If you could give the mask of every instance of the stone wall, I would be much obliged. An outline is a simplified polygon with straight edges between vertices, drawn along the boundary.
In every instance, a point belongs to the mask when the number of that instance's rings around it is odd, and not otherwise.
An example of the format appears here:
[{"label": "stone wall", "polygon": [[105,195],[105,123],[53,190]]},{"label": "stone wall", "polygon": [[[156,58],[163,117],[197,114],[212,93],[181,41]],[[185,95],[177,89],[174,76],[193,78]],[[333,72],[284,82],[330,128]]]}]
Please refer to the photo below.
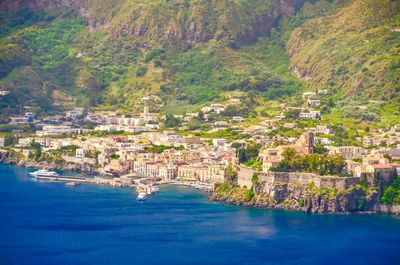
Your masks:
[{"label": "stone wall", "polygon": [[264,172],[259,174],[259,180],[273,185],[296,184],[307,185],[313,182],[315,186],[319,188],[331,188],[346,189],[351,186],[358,184],[360,184],[361,180],[360,178],[352,177],[325,176],[320,176],[316,174],[310,173],[284,172]]},{"label": "stone wall", "polygon": [[252,169],[241,166],[239,166],[237,170],[238,178],[238,184],[240,187],[244,187],[251,188],[253,184],[252,181],[252,177],[256,171]]}]

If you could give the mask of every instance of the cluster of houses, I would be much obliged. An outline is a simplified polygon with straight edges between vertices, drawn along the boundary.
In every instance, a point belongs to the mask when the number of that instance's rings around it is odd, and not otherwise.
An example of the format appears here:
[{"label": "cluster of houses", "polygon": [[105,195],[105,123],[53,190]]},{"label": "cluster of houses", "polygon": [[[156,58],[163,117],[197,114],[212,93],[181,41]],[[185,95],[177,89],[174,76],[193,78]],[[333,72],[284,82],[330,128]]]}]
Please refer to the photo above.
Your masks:
[{"label": "cluster of houses", "polygon": [[[137,135],[109,138],[104,137],[76,138],[62,138],[32,137],[20,138],[14,148],[29,157],[30,147],[32,140],[41,145],[44,153],[53,150],[60,150],[64,147],[74,147],[75,154],[62,154],[62,158],[68,163],[79,164],[86,164],[99,168],[100,172],[107,174],[130,174],[134,173],[143,176],[167,181],[176,180],[184,182],[199,182],[207,184],[224,182],[225,170],[228,165],[235,161],[236,157],[235,149],[231,148],[227,141],[215,141],[211,144],[206,140],[196,137],[182,137],[171,131],[163,132],[150,132]],[[167,148],[161,152],[154,152],[147,148],[161,145]]]},{"label": "cluster of houses", "polygon": [[[396,148],[392,149],[388,148],[374,149],[368,149],[356,146],[324,146],[327,148],[329,155],[339,155],[343,157],[346,163],[345,169],[347,174],[359,177],[366,174],[370,174],[387,178],[394,175],[400,175],[400,164],[390,161],[400,161],[400,144]],[[324,133],[328,133],[329,129],[324,126],[318,126],[317,128],[313,128],[302,134],[300,138],[293,144],[279,145],[275,147],[267,147],[262,149],[259,154],[259,158],[263,163],[262,171],[269,172],[272,167],[276,167],[283,159],[284,151],[289,148],[293,150],[300,155],[313,154],[316,141],[315,132]],[[399,137],[396,143],[399,144]]]}]

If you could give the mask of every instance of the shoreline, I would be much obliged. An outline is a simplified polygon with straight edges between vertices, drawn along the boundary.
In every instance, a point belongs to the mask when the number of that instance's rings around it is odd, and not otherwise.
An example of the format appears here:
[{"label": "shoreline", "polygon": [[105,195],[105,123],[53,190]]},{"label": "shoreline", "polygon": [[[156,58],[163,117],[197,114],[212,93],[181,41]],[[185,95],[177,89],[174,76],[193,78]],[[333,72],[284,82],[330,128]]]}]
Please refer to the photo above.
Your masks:
[{"label": "shoreline", "polygon": [[[281,210],[305,212],[311,214],[327,214],[350,215],[354,214],[371,215],[375,215],[385,214],[389,215],[400,216],[400,213],[395,213],[388,211],[363,211],[341,212],[312,212],[300,207],[289,207],[282,204],[276,205],[272,205],[269,203],[239,201],[234,199],[224,198],[219,198],[211,189],[211,187],[205,187],[205,185],[200,185],[186,182],[170,181],[155,181],[151,179],[142,178],[151,182],[150,186],[154,186],[169,185],[187,187],[200,190],[207,193],[207,200],[210,202],[240,207],[262,209],[271,210],[276,209]],[[109,178],[103,178],[100,176],[88,177],[100,173],[99,171],[89,167],[89,170],[82,170],[82,168],[71,165],[50,165],[47,163],[38,163],[22,161],[18,163],[8,161],[6,162],[0,160],[0,164],[4,164],[11,165],[23,168],[29,168],[36,169],[45,167],[52,170],[78,172],[85,174],[88,181],[82,184],[90,184],[106,186],[117,188],[132,188],[139,192],[139,190],[143,188],[136,184],[123,185],[117,181],[121,177]],[[154,191],[148,194],[150,195],[159,191]],[[392,206],[385,206],[384,208],[390,207]],[[69,182],[63,181],[63,182],[67,183]]]}]

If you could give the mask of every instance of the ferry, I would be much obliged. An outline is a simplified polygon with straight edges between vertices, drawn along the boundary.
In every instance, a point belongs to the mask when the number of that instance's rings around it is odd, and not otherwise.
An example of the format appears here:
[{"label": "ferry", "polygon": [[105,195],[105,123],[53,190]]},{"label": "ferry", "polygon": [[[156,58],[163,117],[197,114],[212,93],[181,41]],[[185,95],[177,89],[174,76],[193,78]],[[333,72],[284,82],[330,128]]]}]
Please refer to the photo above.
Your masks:
[{"label": "ferry", "polygon": [[32,177],[58,177],[59,175],[54,171],[49,171],[45,169],[42,169],[34,172],[30,172],[29,175]]},{"label": "ferry", "polygon": [[147,199],[147,194],[142,192],[140,192],[137,197],[138,202],[139,201],[143,201]]}]

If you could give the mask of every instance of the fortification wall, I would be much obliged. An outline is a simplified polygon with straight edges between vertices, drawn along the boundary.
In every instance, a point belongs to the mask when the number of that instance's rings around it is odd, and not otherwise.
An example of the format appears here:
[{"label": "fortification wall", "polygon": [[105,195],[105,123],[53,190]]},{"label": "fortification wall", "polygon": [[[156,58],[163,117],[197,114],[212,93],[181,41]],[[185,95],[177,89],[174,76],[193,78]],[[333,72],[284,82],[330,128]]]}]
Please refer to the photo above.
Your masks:
[{"label": "fortification wall", "polygon": [[315,186],[319,188],[333,188],[346,189],[351,186],[361,183],[361,178],[351,177],[325,176],[320,176],[316,174],[308,173],[286,172],[265,172],[259,174],[259,180],[268,183],[269,185],[296,184],[307,185],[313,182]]},{"label": "fortification wall", "polygon": [[237,171],[238,177],[238,184],[240,187],[244,187],[251,188],[253,184],[252,181],[252,177],[256,171],[252,169],[241,166],[239,166]]}]

